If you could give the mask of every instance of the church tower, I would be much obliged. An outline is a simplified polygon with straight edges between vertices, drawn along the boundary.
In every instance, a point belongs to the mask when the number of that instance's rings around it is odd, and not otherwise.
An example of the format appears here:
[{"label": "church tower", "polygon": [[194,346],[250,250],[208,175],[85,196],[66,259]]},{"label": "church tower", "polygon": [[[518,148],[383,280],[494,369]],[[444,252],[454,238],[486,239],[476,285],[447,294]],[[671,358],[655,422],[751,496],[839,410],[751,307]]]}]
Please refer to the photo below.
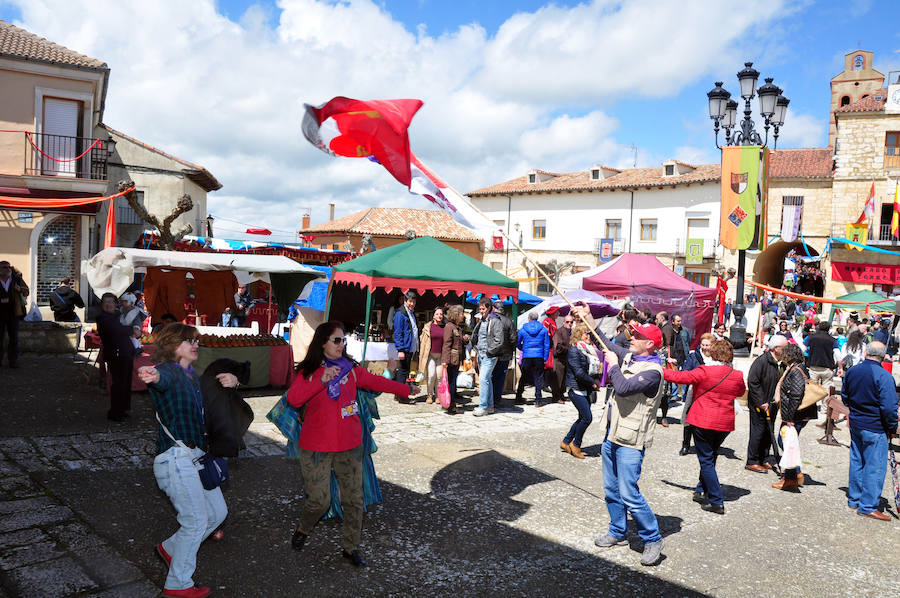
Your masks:
[{"label": "church tower", "polygon": [[836,122],[834,113],[836,109],[855,102],[870,95],[884,87],[885,76],[872,68],[873,60],[873,52],[858,50],[845,55],[845,69],[831,80],[831,101],[829,113],[829,147],[833,147],[836,133]]}]

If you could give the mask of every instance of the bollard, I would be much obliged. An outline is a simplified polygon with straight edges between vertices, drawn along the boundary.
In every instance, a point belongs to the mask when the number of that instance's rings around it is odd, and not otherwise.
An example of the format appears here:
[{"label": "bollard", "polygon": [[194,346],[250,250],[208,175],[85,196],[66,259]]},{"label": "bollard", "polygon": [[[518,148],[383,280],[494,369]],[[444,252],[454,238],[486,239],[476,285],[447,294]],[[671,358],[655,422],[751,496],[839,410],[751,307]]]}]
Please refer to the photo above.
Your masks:
[{"label": "bollard", "polygon": [[828,403],[828,399],[834,396],[835,389],[832,384],[829,388],[829,396],[825,399],[827,407],[826,413],[825,434],[822,438],[818,439],[818,443],[829,446],[840,446],[840,443],[833,437],[834,423],[832,416],[833,416],[833,407]]}]

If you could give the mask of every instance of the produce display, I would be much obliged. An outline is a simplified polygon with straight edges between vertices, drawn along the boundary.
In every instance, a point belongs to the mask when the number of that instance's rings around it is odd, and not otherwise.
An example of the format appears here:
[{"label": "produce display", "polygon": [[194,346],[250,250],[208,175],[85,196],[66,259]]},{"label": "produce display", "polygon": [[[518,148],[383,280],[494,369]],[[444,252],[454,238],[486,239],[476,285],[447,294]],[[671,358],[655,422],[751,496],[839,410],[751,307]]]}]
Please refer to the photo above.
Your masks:
[{"label": "produce display", "polygon": [[[213,347],[217,348],[236,347],[271,346],[279,346],[289,344],[283,338],[270,335],[239,335],[221,336],[204,334],[199,336],[199,346],[204,347]],[[154,340],[153,335],[143,335],[139,341],[143,344],[153,344]]]}]

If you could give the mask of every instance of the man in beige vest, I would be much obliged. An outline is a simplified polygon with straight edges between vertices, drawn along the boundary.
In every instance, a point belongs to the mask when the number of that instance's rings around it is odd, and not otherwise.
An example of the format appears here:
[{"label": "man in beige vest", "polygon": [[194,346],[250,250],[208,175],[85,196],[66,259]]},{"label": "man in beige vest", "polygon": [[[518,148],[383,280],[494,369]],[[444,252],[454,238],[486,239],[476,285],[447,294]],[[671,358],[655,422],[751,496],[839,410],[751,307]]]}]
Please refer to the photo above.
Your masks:
[{"label": "man in beige vest", "polygon": [[[610,521],[608,532],[596,538],[595,545],[604,548],[628,544],[626,537],[627,513],[630,512],[638,528],[638,534],[644,545],[641,564],[647,566],[658,565],[662,556],[663,541],[656,518],[639,489],[638,484],[645,449],[651,445],[656,422],[656,414],[663,392],[664,385],[661,361],[655,352],[662,344],[662,334],[659,327],[653,324],[630,325],[631,341],[628,349],[615,345],[597,328],[597,333],[608,348],[604,354],[615,395],[609,407],[609,428],[602,447],[604,490]],[[587,308],[577,308],[587,323],[594,325]]]}]

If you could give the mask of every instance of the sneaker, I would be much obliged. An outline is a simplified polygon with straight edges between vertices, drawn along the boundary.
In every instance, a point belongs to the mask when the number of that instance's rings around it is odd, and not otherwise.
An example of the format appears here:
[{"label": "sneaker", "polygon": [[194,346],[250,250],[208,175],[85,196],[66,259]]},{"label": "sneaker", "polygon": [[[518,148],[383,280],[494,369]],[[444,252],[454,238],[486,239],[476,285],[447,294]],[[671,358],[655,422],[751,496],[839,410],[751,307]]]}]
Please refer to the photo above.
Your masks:
[{"label": "sneaker", "polygon": [[664,543],[662,539],[658,542],[647,544],[645,543],[641,559],[641,565],[646,566],[654,566],[658,564],[662,557],[662,550]]},{"label": "sneaker", "polygon": [[210,588],[194,586],[195,587],[180,590],[168,589],[163,590],[162,595],[177,598],[204,598],[210,594]]},{"label": "sneaker", "polygon": [[594,543],[597,547],[606,548],[628,544],[627,538],[619,538],[607,533],[606,534],[599,536],[594,539]]},{"label": "sneaker", "polygon": [[483,409],[480,407],[478,407],[473,410],[473,416],[477,417],[481,417],[487,415],[491,412],[492,412],[492,408],[487,409]]}]

